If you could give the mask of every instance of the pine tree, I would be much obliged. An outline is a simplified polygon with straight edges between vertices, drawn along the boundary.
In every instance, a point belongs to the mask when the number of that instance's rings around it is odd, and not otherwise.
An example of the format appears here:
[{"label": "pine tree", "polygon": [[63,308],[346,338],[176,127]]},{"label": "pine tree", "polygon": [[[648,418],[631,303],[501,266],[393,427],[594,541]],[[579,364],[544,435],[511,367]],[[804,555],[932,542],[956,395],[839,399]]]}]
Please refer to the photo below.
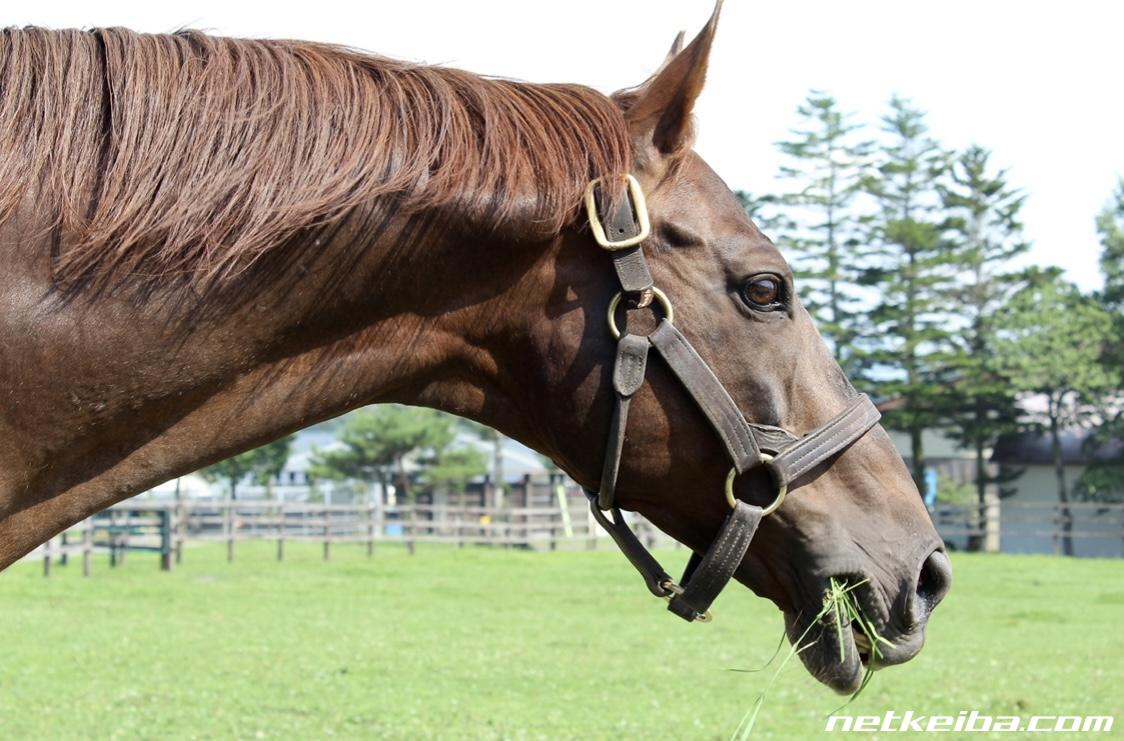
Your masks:
[{"label": "pine tree", "polygon": [[225,480],[229,486],[231,500],[237,499],[237,488],[239,483],[249,475],[254,482],[268,487],[270,480],[280,474],[289,458],[294,435],[289,435],[283,438],[208,466],[199,472],[207,481]]},{"label": "pine tree", "polygon": [[1106,357],[1106,361],[1114,363],[1119,367],[1124,366],[1124,178],[1120,178],[1112,199],[1096,218],[1096,227],[1101,239],[1102,247],[1100,266],[1104,279],[1104,288],[1100,295],[1100,299],[1107,310],[1114,316],[1117,329],[1116,340]]},{"label": "pine tree", "polygon": [[773,237],[791,226],[777,210],[779,198],[773,194],[758,196],[748,191],[740,190],[735,190],[734,195],[746,213],[762,232]]},{"label": "pine tree", "polygon": [[453,443],[455,435],[455,417],[430,409],[393,404],[365,408],[348,415],[338,434],[339,448],[315,452],[312,458],[311,473],[318,478],[378,481],[385,491],[393,481],[401,500],[413,502],[412,478],[407,471],[407,461],[424,466],[427,462],[434,461]]},{"label": "pine tree", "polygon": [[[1102,247],[1100,266],[1104,281],[1104,288],[1099,294],[1100,303],[1114,320],[1113,335],[1102,356],[1102,365],[1108,370],[1124,368],[1124,177],[1118,183],[1111,202],[1097,216],[1096,227],[1101,239]],[[1105,452],[1112,449],[1112,440],[1124,440],[1124,394],[1120,388],[1108,396],[1099,413],[1101,424],[1087,442],[1089,455],[1092,459],[1076,486],[1078,494],[1088,499],[1104,501],[1124,501],[1124,450],[1112,458],[1105,457]]]},{"label": "pine tree", "polygon": [[802,122],[791,131],[792,139],[776,143],[788,160],[779,173],[789,188],[777,199],[784,207],[784,220],[775,222],[777,242],[793,255],[790,260],[800,284],[801,297],[841,366],[849,373],[856,371],[858,363],[854,343],[860,332],[860,291],[857,287],[862,244],[861,219],[853,203],[861,188],[866,164],[872,145],[859,137],[860,125],[851,122],[851,116],[840,111],[834,97],[819,91],[812,91],[797,110]]},{"label": "pine tree", "polygon": [[[1010,297],[1027,282],[1025,272],[1012,269],[1010,261],[1029,250],[1029,243],[1024,240],[1019,216],[1026,197],[1008,185],[1006,171],[992,172],[989,166],[990,152],[978,146],[971,146],[956,157],[949,168],[946,182],[938,186],[945,214],[944,239],[950,262],[959,272],[956,282],[942,291],[947,306],[952,307],[959,322],[949,337],[949,353],[944,363],[951,374],[951,387],[947,395],[948,430],[960,445],[975,452],[975,481],[981,521],[986,516],[985,495],[988,484],[1005,484],[1014,478],[1013,471],[1003,470],[993,476],[987,470],[986,452],[1001,434],[1017,429],[1019,411],[1013,390],[996,365],[997,318]],[[978,547],[977,538],[969,546]]]},{"label": "pine tree", "polygon": [[1061,439],[1062,432],[1085,424],[1096,412],[1098,402],[1120,386],[1119,369],[1105,367],[1099,362],[1105,347],[1112,337],[1112,318],[1095,299],[1080,294],[1076,287],[1061,280],[1056,269],[1039,274],[1013,297],[1003,311],[996,351],[997,362],[1015,391],[1044,398],[1047,411],[1034,421],[1049,434],[1062,518],[1063,553],[1073,555],[1072,520],[1068,506],[1070,495],[1063,465]]},{"label": "pine tree", "polygon": [[871,266],[864,271],[864,283],[876,289],[879,299],[869,316],[871,327],[868,355],[872,363],[864,379],[880,393],[900,402],[885,415],[888,426],[909,433],[913,476],[919,490],[924,490],[925,456],[921,434],[942,422],[941,404],[946,398],[942,365],[948,334],[944,297],[956,274],[949,264],[938,221],[940,204],[937,183],[947,167],[948,156],[929,134],[922,112],[905,99],[895,96],[882,123],[886,141],[876,156],[877,174],[866,181],[866,189],[880,207],[870,229]]}]

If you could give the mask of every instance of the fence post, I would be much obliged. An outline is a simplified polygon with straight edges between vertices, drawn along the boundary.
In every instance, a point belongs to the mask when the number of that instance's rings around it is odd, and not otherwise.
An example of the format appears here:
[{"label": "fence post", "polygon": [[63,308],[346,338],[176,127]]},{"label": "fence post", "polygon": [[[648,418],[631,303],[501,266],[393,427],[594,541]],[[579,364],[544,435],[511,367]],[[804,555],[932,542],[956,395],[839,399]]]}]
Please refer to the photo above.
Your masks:
[{"label": "fence post", "polygon": [[132,512],[128,510],[121,510],[121,517],[123,524],[119,535],[120,539],[120,548],[118,556],[118,563],[124,567],[127,559],[129,546],[129,531],[132,526],[131,522],[133,518]]},{"label": "fence post", "polygon": [[325,504],[323,510],[324,526],[323,560],[327,561],[330,560],[331,534],[330,511],[329,509],[330,505]]},{"label": "fence post", "polygon": [[233,562],[235,553],[235,542],[233,508],[234,499],[228,499],[224,502],[225,508],[224,513],[223,526],[226,532],[227,540],[227,562]]},{"label": "fence post", "polygon": [[276,560],[279,562],[283,561],[284,555],[285,532],[286,524],[285,506],[283,501],[278,504],[278,534],[276,546]]},{"label": "fence post", "polygon": [[366,527],[367,533],[366,554],[369,559],[373,556],[375,531],[375,506],[373,502],[369,502],[366,511]]},{"label": "fence post", "polygon": [[520,519],[521,531],[519,542],[520,547],[527,548],[531,548],[531,538],[533,523],[533,515],[531,514],[532,496],[532,488],[531,475],[528,473],[522,477],[522,485],[523,489],[522,496],[523,514]]},{"label": "fence post", "polygon": [[160,517],[161,551],[160,569],[163,571],[171,571],[173,567],[173,505],[166,505],[159,511]]},{"label": "fence post", "polygon": [[183,548],[186,537],[187,519],[187,509],[182,499],[176,501],[175,508],[175,532],[174,539],[175,561],[177,565],[182,563]]},{"label": "fence post", "polygon": [[554,552],[558,547],[558,531],[561,526],[562,514],[565,505],[558,499],[555,485],[555,478],[552,473],[548,478],[547,486],[548,500],[550,504],[548,525],[549,529],[549,549]]},{"label": "fence post", "polygon": [[402,527],[408,552],[411,556],[415,554],[415,544],[413,539],[416,531],[415,525],[416,519],[416,494],[408,499],[406,506],[409,508],[409,516],[405,520],[401,516],[401,508],[400,511],[399,521]]},{"label": "fence post", "polygon": [[44,551],[43,564],[43,577],[49,577],[51,573],[51,561],[52,551],[55,541],[53,537],[43,544]]},{"label": "fence post", "polygon": [[91,568],[94,533],[94,518],[91,516],[85,520],[85,529],[83,535],[83,548],[82,552],[83,558],[83,576],[88,578],[91,574]]},{"label": "fence post", "polygon": [[381,486],[379,493],[375,500],[374,523],[374,535],[380,538],[385,534],[385,513],[383,499],[383,490]]},{"label": "fence post", "polygon": [[1000,552],[1001,542],[1001,504],[998,494],[994,491],[988,491],[985,495],[985,525],[984,552],[995,553]]},{"label": "fence post", "polygon": [[1061,553],[1061,542],[1058,531],[1061,526],[1061,510],[1056,504],[1050,507],[1051,518],[1050,516],[1050,537],[1054,555]]},{"label": "fence post", "polygon": [[458,502],[457,507],[453,514],[453,533],[456,544],[458,548],[464,548],[464,528],[467,506],[465,489],[462,487],[459,491],[457,497]]},{"label": "fence post", "polygon": [[108,540],[110,547],[110,564],[111,568],[116,568],[118,564],[118,544],[119,532],[118,534],[119,511],[111,509],[109,512],[109,521]]}]

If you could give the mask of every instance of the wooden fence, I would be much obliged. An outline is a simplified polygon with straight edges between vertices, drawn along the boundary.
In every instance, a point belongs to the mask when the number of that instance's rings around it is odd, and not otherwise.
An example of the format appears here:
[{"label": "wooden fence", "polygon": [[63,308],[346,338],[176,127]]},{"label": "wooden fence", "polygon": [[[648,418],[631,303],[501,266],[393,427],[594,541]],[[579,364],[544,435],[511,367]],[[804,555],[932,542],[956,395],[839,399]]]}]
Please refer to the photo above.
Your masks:
[{"label": "wooden fence", "polygon": [[998,536],[998,551],[1011,553],[1062,553],[1065,536],[1072,539],[1075,554],[1079,556],[1104,557],[1124,557],[1124,503],[1071,502],[1064,506],[1056,502],[1038,502],[994,500],[982,509],[976,505],[940,505],[932,513],[933,520],[944,539],[955,547],[964,548],[970,539],[983,537],[990,531]]},{"label": "wooden fence", "polygon": [[[408,505],[284,503],[273,501],[126,501],[86,520],[35,550],[27,557],[42,559],[44,575],[49,575],[54,563],[66,564],[71,558],[81,559],[84,574],[89,575],[94,553],[108,553],[110,565],[121,564],[130,552],[145,551],[157,554],[160,567],[170,571],[183,557],[185,541],[224,542],[228,560],[234,560],[240,541],[274,541],[276,558],[283,561],[287,542],[319,542],[325,560],[330,559],[333,546],[358,543],[370,557],[379,542],[400,543],[412,551],[418,544],[431,543],[537,549],[580,548],[595,549],[609,540],[584,507],[584,500],[561,494],[552,505],[501,507],[419,504]],[[941,505],[931,514],[940,533],[952,548],[964,548],[969,538],[997,528],[1002,552],[1060,553],[1067,520],[1077,555],[1124,556],[1124,504],[1072,503],[1066,508],[1050,503],[1006,503],[994,503],[982,512],[977,506]],[[649,546],[675,544],[639,515],[630,515],[630,522]]]},{"label": "wooden fence", "polygon": [[[418,544],[435,543],[554,550],[560,548],[597,548],[610,539],[592,518],[582,499],[579,511],[568,501],[563,505],[524,507],[463,506],[448,504],[414,504],[410,505],[286,503],[271,501],[125,501],[75,526],[32,552],[27,558],[42,559],[45,576],[50,574],[52,563],[67,563],[70,558],[81,558],[85,575],[90,573],[92,554],[109,553],[111,566],[123,562],[127,553],[140,550],[159,554],[160,567],[168,571],[182,560],[186,541],[224,542],[228,560],[233,561],[240,541],[274,541],[277,559],[283,561],[287,542],[314,542],[322,545],[323,559],[329,560],[334,546],[358,543],[370,557],[379,542],[403,543],[411,552]],[[630,524],[650,547],[677,544],[638,515],[629,515]]]}]

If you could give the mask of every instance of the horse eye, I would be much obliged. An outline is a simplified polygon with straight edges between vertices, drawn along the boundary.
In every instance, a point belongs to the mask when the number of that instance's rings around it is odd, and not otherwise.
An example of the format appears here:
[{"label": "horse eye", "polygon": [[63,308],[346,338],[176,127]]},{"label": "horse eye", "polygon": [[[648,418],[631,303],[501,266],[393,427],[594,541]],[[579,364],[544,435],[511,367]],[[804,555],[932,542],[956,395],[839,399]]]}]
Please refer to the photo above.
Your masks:
[{"label": "horse eye", "polygon": [[744,298],[755,308],[774,308],[778,302],[780,295],[780,285],[778,280],[771,276],[757,276],[750,279],[745,285],[743,289]]}]

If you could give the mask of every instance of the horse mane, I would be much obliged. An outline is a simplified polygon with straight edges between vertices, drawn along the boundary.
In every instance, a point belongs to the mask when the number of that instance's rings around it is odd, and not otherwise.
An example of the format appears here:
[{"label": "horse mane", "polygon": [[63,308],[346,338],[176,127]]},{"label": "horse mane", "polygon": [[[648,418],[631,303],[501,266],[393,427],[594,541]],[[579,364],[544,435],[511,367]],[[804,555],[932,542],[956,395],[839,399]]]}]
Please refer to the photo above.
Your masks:
[{"label": "horse mane", "polygon": [[30,194],[65,237],[65,248],[56,256],[55,274],[65,281],[109,276],[186,274],[207,282],[237,274],[264,255],[314,228],[335,223],[362,205],[383,205],[397,213],[434,214],[446,222],[547,238],[575,221],[584,187],[592,177],[627,173],[631,162],[628,132],[622,113],[609,97],[583,86],[533,84],[480,76],[454,69],[404,63],[336,46],[296,41],[232,39],[188,31],[165,35],[142,34],[119,28],[56,31],[28,28],[0,30],[0,224],[9,219]]}]

